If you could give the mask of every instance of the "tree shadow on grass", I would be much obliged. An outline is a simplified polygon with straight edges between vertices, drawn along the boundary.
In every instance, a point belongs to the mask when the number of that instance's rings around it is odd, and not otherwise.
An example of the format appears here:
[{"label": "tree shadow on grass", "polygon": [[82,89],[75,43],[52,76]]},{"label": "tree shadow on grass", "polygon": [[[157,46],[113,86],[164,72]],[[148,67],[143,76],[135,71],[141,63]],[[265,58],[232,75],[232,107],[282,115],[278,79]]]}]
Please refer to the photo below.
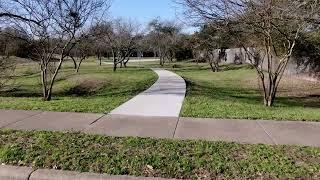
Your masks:
[{"label": "tree shadow on grass", "polygon": [[[53,91],[52,98],[71,97],[93,98],[102,97],[111,97],[132,96],[138,94],[144,91],[151,86],[151,83],[147,83],[151,80],[147,80],[145,81],[139,82],[134,85],[130,86],[130,88],[126,87],[129,84],[124,84],[117,86],[111,86],[107,83],[95,81],[85,81],[77,85],[65,90],[61,91]],[[41,87],[34,88],[34,86],[30,85],[25,85],[23,86],[18,86],[6,91],[0,91],[0,97],[10,97],[31,98],[42,98]]]},{"label": "tree shadow on grass", "polygon": [[6,91],[1,91],[0,93],[0,97],[15,97],[26,98],[41,97],[41,93],[36,92],[22,89],[17,89],[13,88],[13,89]]},{"label": "tree shadow on grass", "polygon": [[252,69],[252,67],[251,66],[247,64],[239,65],[233,64],[229,64],[221,65],[219,69],[219,72],[212,72],[212,70],[209,64],[201,64],[197,65],[195,64],[184,66],[186,65],[178,65],[180,64],[171,66],[167,66],[167,69],[172,71],[179,72],[193,71],[197,70],[206,71],[214,73],[224,72],[229,71],[241,70],[241,69],[245,70],[246,69]]}]

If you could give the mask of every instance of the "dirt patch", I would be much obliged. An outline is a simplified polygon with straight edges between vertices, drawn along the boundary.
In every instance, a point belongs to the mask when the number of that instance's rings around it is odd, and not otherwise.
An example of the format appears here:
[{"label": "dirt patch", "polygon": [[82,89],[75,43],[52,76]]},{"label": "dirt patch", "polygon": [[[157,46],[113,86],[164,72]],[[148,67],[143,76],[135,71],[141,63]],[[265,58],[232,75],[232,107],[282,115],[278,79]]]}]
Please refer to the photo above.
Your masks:
[{"label": "dirt patch", "polygon": [[68,91],[68,94],[80,96],[90,95],[97,92],[102,89],[107,85],[105,81],[97,79],[93,80],[94,79],[87,79],[80,82],[80,83],[72,88]]},{"label": "dirt patch", "polygon": [[296,76],[284,76],[284,77],[281,82],[279,88],[279,93],[284,96],[294,96],[303,97],[316,98],[320,96],[320,82],[318,81],[310,81],[303,79],[300,78]]},{"label": "dirt patch", "polygon": [[[289,97],[296,97],[317,98],[315,99],[320,98],[320,81],[310,81],[305,79],[301,79],[301,78],[297,76],[294,76],[284,75],[279,85],[278,92],[278,96]],[[262,87],[261,83],[257,83],[261,80],[257,77],[247,77],[242,80],[241,79],[242,84],[246,84],[246,87],[256,89],[261,91]]]}]

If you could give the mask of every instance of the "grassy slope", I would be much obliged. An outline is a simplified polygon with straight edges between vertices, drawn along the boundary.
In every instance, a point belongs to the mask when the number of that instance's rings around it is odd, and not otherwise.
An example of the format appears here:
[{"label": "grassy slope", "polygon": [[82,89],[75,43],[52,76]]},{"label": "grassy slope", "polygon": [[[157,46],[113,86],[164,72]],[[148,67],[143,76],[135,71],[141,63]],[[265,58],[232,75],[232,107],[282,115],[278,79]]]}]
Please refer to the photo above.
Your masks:
[{"label": "grassy slope", "polygon": [[269,108],[262,105],[262,97],[258,89],[258,81],[256,77],[255,71],[245,66],[239,69],[238,67],[226,66],[223,72],[215,73],[211,72],[207,69],[203,70],[194,69],[184,70],[176,70],[176,72],[185,78],[188,84],[188,93],[183,107],[182,116],[199,117],[229,118],[254,119],[296,120],[320,121],[320,100],[318,96],[320,95],[320,83],[315,83],[299,80],[295,80],[288,78],[284,78],[283,82],[280,86],[278,96],[276,100],[275,107]]},{"label": "grassy slope", "polygon": [[[197,117],[222,118],[256,119],[295,120],[320,121],[320,83],[304,81],[291,78],[287,78],[283,79],[276,102],[275,107],[271,108],[264,107],[262,104],[262,98],[258,90],[255,71],[245,66],[241,67],[235,66],[225,66],[221,72],[215,73],[211,72],[206,64],[202,64],[198,65],[190,63],[173,63],[171,64],[166,64],[166,68],[180,74],[188,82],[188,93],[183,105],[182,116]],[[97,112],[108,112],[128,99],[150,86],[156,79],[156,75],[149,70],[144,68],[137,68],[119,69],[118,73],[113,73],[110,67],[106,66],[100,67],[95,63],[89,61],[83,64],[79,75],[75,74],[70,63],[65,66],[62,71],[54,88],[54,99],[50,102],[44,102],[40,100],[41,96],[41,90],[39,74],[36,70],[38,65],[19,66],[15,80],[16,87],[13,91],[5,93],[0,93],[0,108],[11,109],[36,109],[56,111]],[[159,66],[157,62],[145,62],[141,63],[130,64],[130,66],[155,67]]]},{"label": "grassy slope", "polygon": [[105,173],[119,175],[154,176],[172,178],[208,178],[247,179],[268,178],[266,179],[289,178],[318,179],[320,175],[320,148],[289,146],[249,145],[221,142],[189,141],[160,140],[137,138],[122,138],[106,137],[95,135],[89,135],[74,133],[40,132],[6,131],[0,129],[0,163],[15,165],[32,166],[42,168],[49,168],[87,172],[92,172]]},{"label": "grassy slope", "polygon": [[[187,82],[187,95],[183,107],[181,115],[185,117],[231,118],[242,119],[257,119],[290,120],[320,121],[320,82],[312,82],[291,77],[285,77],[280,85],[278,96],[276,100],[275,107],[269,108],[263,105],[262,95],[260,93],[258,85],[258,80],[255,71],[248,66],[239,66],[233,65],[223,66],[221,72],[215,73],[211,72],[207,64],[183,63],[167,63],[165,68],[173,71],[182,76]],[[158,66],[158,64],[152,63],[147,63],[143,66]]]},{"label": "grassy slope", "polygon": [[119,69],[116,73],[113,73],[111,67],[105,66],[99,67],[95,62],[84,62],[77,75],[69,62],[63,68],[57,79],[53,92],[53,100],[49,102],[45,102],[41,101],[41,90],[40,77],[37,71],[39,65],[35,64],[19,65],[16,72],[16,76],[14,79],[14,89],[9,92],[0,92],[0,109],[13,109],[36,110],[59,111],[86,112],[90,112],[101,113],[110,111],[140,92],[146,89],[154,83],[157,77],[151,70],[138,68]]}]

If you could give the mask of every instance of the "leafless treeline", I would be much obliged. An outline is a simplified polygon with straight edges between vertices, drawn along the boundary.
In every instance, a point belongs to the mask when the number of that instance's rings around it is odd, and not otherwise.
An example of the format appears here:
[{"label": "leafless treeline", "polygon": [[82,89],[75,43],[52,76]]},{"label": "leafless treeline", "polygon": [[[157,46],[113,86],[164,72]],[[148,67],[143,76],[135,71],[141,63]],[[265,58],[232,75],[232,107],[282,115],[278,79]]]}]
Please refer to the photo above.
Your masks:
[{"label": "leafless treeline", "polygon": [[[83,61],[90,55],[97,55],[101,65],[103,56],[111,56],[113,61],[113,68],[115,72],[118,67],[126,67],[129,60],[133,53],[153,52],[155,56],[160,56],[162,66],[166,61],[173,61],[178,44],[182,36],[180,26],[173,22],[167,21],[154,20],[149,24],[149,28],[144,30],[136,22],[124,19],[108,19],[104,14],[110,5],[110,1],[97,0],[4,0],[7,1],[0,4],[0,19],[3,26],[0,33],[0,41],[14,40],[20,40],[11,47],[9,42],[5,42],[2,48],[6,56],[21,54],[38,62],[41,70],[41,79],[43,91],[43,100],[47,101],[51,100],[53,86],[62,66],[67,58],[73,60],[75,71],[78,72]],[[19,42],[23,43],[24,50],[19,49]]]},{"label": "leafless treeline", "polygon": [[[114,72],[119,67],[126,67],[129,60],[133,53],[151,51],[156,56],[160,57],[160,64],[181,58],[190,58],[189,53],[193,51],[194,56],[200,56],[208,62],[214,71],[218,71],[220,62],[224,60],[226,48],[234,47],[243,48],[246,52],[249,62],[256,70],[259,78],[265,106],[273,106],[279,84],[289,61],[294,53],[297,42],[302,35],[319,29],[320,0],[175,0],[185,8],[185,15],[190,22],[201,27],[200,31],[192,35],[181,34],[182,26],[174,22],[156,19],[150,22],[147,29],[142,31],[137,22],[121,19],[110,20],[105,18],[104,14],[110,5],[110,1],[98,0],[5,0],[0,2],[0,21],[2,26],[13,28],[13,30],[7,29],[0,32],[8,38],[10,34],[26,43],[31,51],[27,53],[33,59],[39,62],[43,89],[43,100],[50,100],[54,83],[63,63],[68,56],[72,59],[77,73],[83,60],[94,52],[100,60],[100,66],[102,62],[102,57],[107,55],[112,57]],[[1,47],[6,50],[8,57],[15,48]]]}]

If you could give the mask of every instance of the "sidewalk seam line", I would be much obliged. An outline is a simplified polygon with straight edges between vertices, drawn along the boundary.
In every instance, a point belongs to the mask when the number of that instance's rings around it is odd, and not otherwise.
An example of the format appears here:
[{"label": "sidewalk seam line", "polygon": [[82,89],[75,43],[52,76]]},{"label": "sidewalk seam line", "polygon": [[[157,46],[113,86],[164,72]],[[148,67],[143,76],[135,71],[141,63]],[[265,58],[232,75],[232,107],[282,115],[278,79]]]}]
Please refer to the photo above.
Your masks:
[{"label": "sidewalk seam line", "polygon": [[105,114],[95,120],[88,125],[92,125],[97,122],[101,119],[107,115]]},{"label": "sidewalk seam line", "polygon": [[277,141],[273,138],[271,134],[267,131],[263,125],[259,123],[261,122],[257,121],[256,122],[263,130],[272,141],[275,145],[278,145]]},{"label": "sidewalk seam line", "polygon": [[43,111],[41,111],[41,112],[27,117],[23,118],[11,123],[5,125],[1,127],[0,128],[1,129],[5,128],[9,126],[17,123],[30,118],[34,117],[43,113],[45,112]]},{"label": "sidewalk seam line", "polygon": [[175,137],[178,126],[180,119],[180,117],[178,117],[177,121],[173,134],[172,138],[174,139]]},{"label": "sidewalk seam line", "polygon": [[101,119],[107,115],[108,114],[105,114],[103,115],[92,122],[86,127],[85,127],[79,131],[85,133],[86,133],[86,131],[92,128],[91,126],[95,123],[99,121]]},{"label": "sidewalk seam line", "polygon": [[34,172],[38,170],[39,169],[33,169],[30,173],[27,178],[27,180],[30,180],[31,176]]}]

